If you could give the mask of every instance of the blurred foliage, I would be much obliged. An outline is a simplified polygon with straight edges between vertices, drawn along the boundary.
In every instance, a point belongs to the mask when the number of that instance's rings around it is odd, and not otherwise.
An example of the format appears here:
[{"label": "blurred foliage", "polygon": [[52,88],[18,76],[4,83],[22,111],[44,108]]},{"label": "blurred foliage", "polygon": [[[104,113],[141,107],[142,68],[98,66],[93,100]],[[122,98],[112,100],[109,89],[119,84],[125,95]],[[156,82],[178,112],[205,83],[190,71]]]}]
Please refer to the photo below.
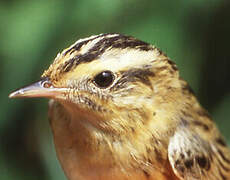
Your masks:
[{"label": "blurred foliage", "polygon": [[30,99],[22,100],[9,100],[8,95],[12,90],[38,79],[43,70],[49,65],[58,52],[80,38],[95,34],[106,32],[116,32],[131,35],[160,47],[173,60],[177,63],[183,78],[187,80],[193,88],[201,102],[211,113],[230,144],[230,133],[228,129],[230,125],[228,121],[230,102],[229,84],[230,76],[230,56],[228,51],[230,39],[230,25],[229,21],[230,13],[230,0],[216,0],[167,1],[155,0],[99,0],[95,1],[85,0],[74,0],[70,1],[56,0],[44,0],[36,1],[22,0],[18,1],[14,0],[1,0],[0,5],[0,34],[1,38],[0,45],[0,108],[0,179],[8,180],[12,179],[23,180],[35,179],[64,180],[65,178],[56,158],[51,135],[47,119],[47,100]]}]

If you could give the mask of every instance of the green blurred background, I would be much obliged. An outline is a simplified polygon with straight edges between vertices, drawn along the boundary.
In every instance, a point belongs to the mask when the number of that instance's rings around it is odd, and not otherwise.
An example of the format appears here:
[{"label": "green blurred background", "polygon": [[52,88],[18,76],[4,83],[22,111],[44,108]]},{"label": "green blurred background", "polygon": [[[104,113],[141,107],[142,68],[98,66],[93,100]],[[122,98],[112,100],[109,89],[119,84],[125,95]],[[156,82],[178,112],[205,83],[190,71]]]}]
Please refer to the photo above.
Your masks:
[{"label": "green blurred background", "polygon": [[58,52],[70,45],[78,39],[91,35],[106,32],[116,32],[131,35],[160,47],[170,58],[176,62],[180,70],[182,77],[188,81],[194,90],[203,106],[208,109],[230,144],[229,120],[230,112],[230,82],[230,55],[229,51],[230,33],[230,0],[194,0],[186,1],[179,0],[175,1],[155,0],[98,0],[94,1],[86,0],[65,1],[61,0],[42,0],[38,1],[22,0],[0,0],[0,105],[0,179],[5,180],[15,179],[20,180],[64,180],[65,178],[56,158],[51,135],[47,118],[47,99],[22,99],[14,100],[8,99],[8,94],[13,90],[39,79],[40,75],[52,61]]}]

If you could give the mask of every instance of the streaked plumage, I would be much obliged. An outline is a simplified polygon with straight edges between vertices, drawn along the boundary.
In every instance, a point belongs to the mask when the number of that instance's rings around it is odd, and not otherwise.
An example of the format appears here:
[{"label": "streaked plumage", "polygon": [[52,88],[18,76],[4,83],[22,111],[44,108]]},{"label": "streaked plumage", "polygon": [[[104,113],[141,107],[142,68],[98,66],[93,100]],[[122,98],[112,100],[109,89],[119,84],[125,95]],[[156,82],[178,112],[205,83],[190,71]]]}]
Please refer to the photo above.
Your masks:
[{"label": "streaked plumage", "polygon": [[163,53],[155,47],[132,37],[118,34],[100,34],[100,35],[78,40],[78,41],[58,55],[53,63],[43,74],[40,82],[11,94],[11,97],[47,97],[51,99],[49,105],[49,115],[58,157],[67,177],[71,180],[128,179],[186,180],[201,179],[220,180],[230,179],[230,152],[218,130],[208,114],[200,105],[187,83],[181,79],[176,65]]}]

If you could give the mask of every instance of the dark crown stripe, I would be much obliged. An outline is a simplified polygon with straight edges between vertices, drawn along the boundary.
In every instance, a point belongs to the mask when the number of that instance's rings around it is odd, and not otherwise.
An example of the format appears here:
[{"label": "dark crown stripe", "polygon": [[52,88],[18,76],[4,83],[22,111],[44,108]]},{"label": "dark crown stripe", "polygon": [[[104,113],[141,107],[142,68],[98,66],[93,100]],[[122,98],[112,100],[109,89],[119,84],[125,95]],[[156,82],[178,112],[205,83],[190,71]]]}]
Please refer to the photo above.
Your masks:
[{"label": "dark crown stripe", "polygon": [[[123,49],[128,48],[133,48],[145,51],[152,50],[153,48],[152,46],[145,42],[141,41],[129,36],[119,35],[111,37],[108,37],[108,35],[113,35],[111,34],[103,34],[103,35],[95,37],[95,39],[104,36],[104,38],[97,42],[89,51],[84,54],[81,54],[74,57],[65,62],[64,66],[63,67],[63,72],[67,72],[71,70],[73,68],[82,63],[87,63],[92,61],[103,54],[107,49],[112,48],[119,48]],[[88,43],[90,41],[94,40],[94,37],[93,39],[87,40],[79,43],[75,45],[75,50],[79,50],[83,45]],[[72,49],[74,48],[73,46]],[[67,50],[70,51],[72,50]]]},{"label": "dark crown stripe", "polygon": [[65,51],[64,54],[65,55],[72,51],[72,50],[77,51],[84,45],[85,45],[89,42],[94,40],[104,35],[105,34],[100,34],[100,35],[90,38],[86,40],[80,42],[76,44],[72,47]]}]

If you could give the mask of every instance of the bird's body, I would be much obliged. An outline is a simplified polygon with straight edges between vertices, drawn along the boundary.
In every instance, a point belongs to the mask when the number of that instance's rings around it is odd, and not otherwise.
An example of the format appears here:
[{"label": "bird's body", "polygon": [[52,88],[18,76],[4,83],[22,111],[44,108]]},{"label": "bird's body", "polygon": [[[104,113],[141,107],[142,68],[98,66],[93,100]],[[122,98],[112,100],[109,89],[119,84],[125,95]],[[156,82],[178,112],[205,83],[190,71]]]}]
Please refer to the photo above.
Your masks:
[{"label": "bird's body", "polygon": [[11,97],[46,97],[51,98],[49,105],[49,116],[56,149],[58,157],[66,175],[71,180],[136,180],[191,180],[195,179],[204,180],[208,179],[213,180],[230,179],[230,152],[214,123],[206,111],[200,105],[186,82],[180,78],[177,67],[168,57],[155,47],[131,37],[118,34],[102,34],[84,39],[81,39],[58,55],[54,62],[42,76],[42,80],[38,83],[13,93]]}]

